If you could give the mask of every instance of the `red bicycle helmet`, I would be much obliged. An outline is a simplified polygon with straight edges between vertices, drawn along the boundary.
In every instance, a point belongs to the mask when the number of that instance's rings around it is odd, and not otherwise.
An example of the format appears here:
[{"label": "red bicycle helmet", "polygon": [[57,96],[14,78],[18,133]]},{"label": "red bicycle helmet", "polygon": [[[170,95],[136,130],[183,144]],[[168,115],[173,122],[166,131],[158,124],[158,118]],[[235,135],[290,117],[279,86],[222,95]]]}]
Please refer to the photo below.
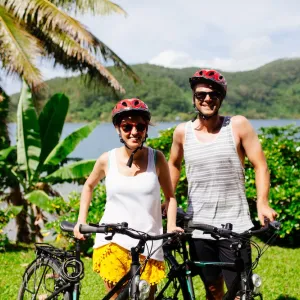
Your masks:
[{"label": "red bicycle helmet", "polygon": [[190,85],[193,90],[195,86],[195,85],[201,83],[205,83],[210,84],[219,90],[222,94],[224,98],[225,98],[227,91],[227,83],[224,76],[222,74],[215,70],[211,69],[200,69],[190,78],[189,79]]},{"label": "red bicycle helmet", "polygon": [[131,111],[138,111],[140,112],[150,120],[151,119],[151,115],[148,106],[141,100],[137,98],[133,98],[131,99],[125,99],[118,102],[115,106],[112,111],[112,120],[114,125],[116,125],[118,117],[123,113]]}]

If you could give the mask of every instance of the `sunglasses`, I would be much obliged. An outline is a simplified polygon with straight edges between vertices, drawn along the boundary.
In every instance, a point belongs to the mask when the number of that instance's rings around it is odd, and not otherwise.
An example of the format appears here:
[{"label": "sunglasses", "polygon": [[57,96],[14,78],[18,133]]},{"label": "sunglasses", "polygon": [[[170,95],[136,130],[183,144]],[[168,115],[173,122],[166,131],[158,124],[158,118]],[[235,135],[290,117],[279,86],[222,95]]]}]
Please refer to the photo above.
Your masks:
[{"label": "sunglasses", "polygon": [[210,98],[210,99],[215,100],[220,99],[221,96],[220,93],[216,92],[217,91],[207,92],[202,91],[200,92],[196,92],[194,93],[194,97],[198,100],[203,101],[207,96],[208,94]]},{"label": "sunglasses", "polygon": [[133,127],[135,127],[137,132],[143,133],[146,130],[147,126],[146,124],[142,123],[136,123],[138,124],[132,123],[123,123],[125,124],[121,124],[121,126],[120,126],[125,133],[128,133],[132,131]]}]

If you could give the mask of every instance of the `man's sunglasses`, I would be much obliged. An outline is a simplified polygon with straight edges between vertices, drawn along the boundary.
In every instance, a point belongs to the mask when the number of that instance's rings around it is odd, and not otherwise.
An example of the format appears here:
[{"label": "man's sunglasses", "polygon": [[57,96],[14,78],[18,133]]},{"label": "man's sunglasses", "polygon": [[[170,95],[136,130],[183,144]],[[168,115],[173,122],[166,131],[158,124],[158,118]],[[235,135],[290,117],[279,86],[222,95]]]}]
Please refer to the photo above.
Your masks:
[{"label": "man's sunglasses", "polygon": [[196,92],[194,93],[194,97],[198,100],[203,101],[207,96],[208,94],[210,98],[210,99],[215,100],[220,99],[221,95],[221,94],[215,91],[210,92],[206,92],[202,91],[200,92]]},{"label": "man's sunglasses", "polygon": [[143,123],[136,123],[138,124],[132,123],[123,123],[125,124],[121,124],[121,126],[120,126],[124,132],[128,133],[132,131],[133,127],[135,127],[137,132],[140,132],[141,133],[145,131],[147,127],[147,125]]}]

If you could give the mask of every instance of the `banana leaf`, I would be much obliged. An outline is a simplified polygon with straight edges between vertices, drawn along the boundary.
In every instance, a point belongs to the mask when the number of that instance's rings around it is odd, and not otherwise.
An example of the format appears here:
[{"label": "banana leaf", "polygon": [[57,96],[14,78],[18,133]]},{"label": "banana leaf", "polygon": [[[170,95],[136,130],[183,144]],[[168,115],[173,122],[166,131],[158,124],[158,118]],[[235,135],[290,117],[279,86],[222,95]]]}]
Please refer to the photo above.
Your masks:
[{"label": "banana leaf", "polygon": [[59,93],[54,95],[53,95],[45,105],[39,117],[39,121],[41,141],[42,148],[40,158],[40,167],[49,154],[59,142],[69,106],[69,99],[63,94]]},{"label": "banana leaf", "polygon": [[37,115],[36,111],[34,107],[32,99],[32,95],[26,83],[24,81],[18,106],[17,117],[17,160],[22,170],[25,170],[27,179],[30,185],[32,175],[35,171],[39,163],[39,158],[41,150],[41,146],[40,133]]},{"label": "banana leaf", "polygon": [[44,178],[45,181],[54,183],[69,182],[81,182],[87,178],[92,171],[95,164],[96,160],[83,160],[66,166],[61,168],[49,175]]},{"label": "banana leaf", "polygon": [[69,135],[54,148],[45,160],[44,165],[56,165],[58,164],[68,156],[84,138],[88,137],[88,136],[94,129],[97,125],[98,123],[95,121],[91,123],[80,128]]},{"label": "banana leaf", "polygon": [[46,211],[51,212],[52,208],[51,203],[51,199],[44,191],[40,190],[36,190],[32,192],[25,195],[25,199],[27,199],[30,203],[34,204],[40,208]]}]

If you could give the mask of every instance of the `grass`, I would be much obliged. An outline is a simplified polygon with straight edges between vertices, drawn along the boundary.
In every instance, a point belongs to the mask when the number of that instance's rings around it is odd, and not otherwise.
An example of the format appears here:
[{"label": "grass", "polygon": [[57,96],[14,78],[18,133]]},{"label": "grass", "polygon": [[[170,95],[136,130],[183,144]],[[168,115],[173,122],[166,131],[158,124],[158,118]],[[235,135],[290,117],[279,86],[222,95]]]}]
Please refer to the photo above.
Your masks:
[{"label": "grass", "polygon": [[[254,272],[259,274],[263,280],[263,285],[262,290],[265,300],[295,300],[300,299],[299,275],[300,273],[300,248],[295,249],[291,248],[284,248],[275,246],[269,248],[261,259],[258,267]],[[11,249],[6,252],[0,254],[0,300],[16,299],[19,287],[22,280],[22,275],[26,267],[35,257],[33,247],[23,246]],[[92,271],[92,260],[89,258],[83,258],[85,269],[85,277],[82,282],[81,299],[92,300],[99,300],[104,294],[104,289],[102,281],[97,274]],[[204,295],[203,286],[199,278],[194,278],[197,299],[205,299]]]}]

